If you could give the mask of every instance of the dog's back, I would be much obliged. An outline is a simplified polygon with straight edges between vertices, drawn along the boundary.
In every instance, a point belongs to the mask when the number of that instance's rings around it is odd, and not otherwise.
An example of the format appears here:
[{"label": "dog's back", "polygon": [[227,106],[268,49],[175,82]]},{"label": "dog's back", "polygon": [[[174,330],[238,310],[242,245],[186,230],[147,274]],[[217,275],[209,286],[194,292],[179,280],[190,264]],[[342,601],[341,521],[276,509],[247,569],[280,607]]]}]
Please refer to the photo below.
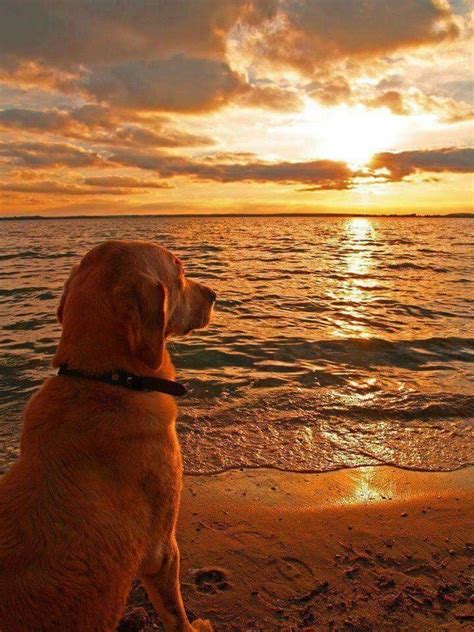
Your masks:
[{"label": "dog's back", "polygon": [[[150,428],[151,420],[146,418],[146,410],[135,416],[135,424],[130,428],[130,415],[133,409],[129,394],[105,385],[75,385],[61,378],[53,378],[33,397],[26,411],[22,442],[22,456],[0,482],[0,628],[2,632],[101,631],[113,630],[122,611],[132,581],[145,554],[150,534],[151,509],[145,498],[144,486],[151,477],[144,460],[154,443],[151,431],[145,436],[142,420]],[[71,409],[71,403],[80,398],[81,405]],[[143,439],[148,446],[143,450]]]},{"label": "dog's back", "polygon": [[198,620],[190,624],[182,600],[179,583],[179,554],[175,534],[182,475],[181,458],[174,425],[177,409],[173,398],[158,389],[130,389],[102,379],[119,371],[143,379],[170,383],[176,377],[165,345],[168,335],[183,335],[208,324],[216,295],[210,288],[186,278],[182,262],[162,247],[148,242],[114,240],[95,247],[71,272],[58,307],[57,317],[63,328],[53,365],[74,370],[48,380],[26,407],[20,459],[0,483],[0,624],[2,632],[112,632],[122,613],[133,577],[140,576],[167,630],[187,632],[213,629],[207,621]]}]

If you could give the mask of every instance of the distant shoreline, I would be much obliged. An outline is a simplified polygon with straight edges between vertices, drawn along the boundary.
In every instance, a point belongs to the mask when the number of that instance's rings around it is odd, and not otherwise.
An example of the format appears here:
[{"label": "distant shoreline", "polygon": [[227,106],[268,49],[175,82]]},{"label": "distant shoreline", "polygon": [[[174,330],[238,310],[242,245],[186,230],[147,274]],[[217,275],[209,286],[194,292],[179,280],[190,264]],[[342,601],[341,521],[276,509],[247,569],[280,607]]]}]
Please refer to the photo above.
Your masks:
[{"label": "distant shoreline", "polygon": [[93,215],[45,216],[41,215],[11,216],[0,216],[0,221],[28,221],[57,220],[74,220],[139,218],[143,219],[164,218],[219,218],[272,217],[330,217],[383,218],[413,218],[417,219],[436,218],[464,219],[469,218],[474,218],[474,213],[428,214],[424,215],[412,213],[408,214],[344,213],[215,213],[211,214],[195,213],[178,213],[176,214],[129,214]]}]

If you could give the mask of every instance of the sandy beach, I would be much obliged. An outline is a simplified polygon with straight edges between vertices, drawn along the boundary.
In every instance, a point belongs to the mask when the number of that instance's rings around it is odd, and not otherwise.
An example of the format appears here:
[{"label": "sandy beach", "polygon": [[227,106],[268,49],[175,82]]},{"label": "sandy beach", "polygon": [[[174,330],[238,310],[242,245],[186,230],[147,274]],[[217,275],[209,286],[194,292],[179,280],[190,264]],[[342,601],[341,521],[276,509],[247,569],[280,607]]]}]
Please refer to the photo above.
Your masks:
[{"label": "sandy beach", "polygon": [[[190,617],[206,617],[213,621],[217,632],[327,631],[463,631],[472,629],[474,615],[468,565],[472,551],[474,468],[445,473],[416,472],[387,467],[366,467],[321,474],[284,473],[274,470],[231,471],[213,476],[187,476],[185,482],[178,536],[182,553],[182,573],[183,590]],[[128,614],[118,629],[122,631],[160,629],[140,586],[136,585],[131,594]]]}]

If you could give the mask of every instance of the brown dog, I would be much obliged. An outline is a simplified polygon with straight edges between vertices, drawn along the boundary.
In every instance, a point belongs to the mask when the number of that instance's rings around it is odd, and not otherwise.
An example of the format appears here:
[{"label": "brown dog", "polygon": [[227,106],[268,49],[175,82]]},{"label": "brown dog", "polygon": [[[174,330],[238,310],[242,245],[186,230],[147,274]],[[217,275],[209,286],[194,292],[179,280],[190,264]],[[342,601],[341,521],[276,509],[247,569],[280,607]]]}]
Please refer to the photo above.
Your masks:
[{"label": "brown dog", "polygon": [[[175,534],[181,484],[181,457],[174,424],[177,410],[173,397],[161,392],[142,392],[81,377],[59,376],[51,377],[31,399],[25,411],[20,457],[0,483],[0,629],[4,632],[113,632],[123,611],[133,577],[140,577],[168,632],[212,631],[211,623],[200,620],[188,623],[179,588],[179,556]],[[185,278],[181,262],[165,249],[143,241],[108,241],[89,252],[68,279],[57,313],[64,330],[53,362],[95,377],[118,369],[140,376],[174,379],[174,371],[164,344],[168,335],[182,335],[208,324],[216,294],[203,285]]]}]

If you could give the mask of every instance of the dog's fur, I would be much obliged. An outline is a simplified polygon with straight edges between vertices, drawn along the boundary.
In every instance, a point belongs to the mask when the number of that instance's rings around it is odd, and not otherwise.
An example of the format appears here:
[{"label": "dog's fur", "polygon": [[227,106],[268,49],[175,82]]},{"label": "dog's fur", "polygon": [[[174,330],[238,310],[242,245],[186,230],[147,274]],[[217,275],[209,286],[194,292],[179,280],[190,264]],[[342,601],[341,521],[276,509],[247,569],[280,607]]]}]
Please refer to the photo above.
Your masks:
[{"label": "dog's fur", "polygon": [[[132,580],[139,576],[168,631],[185,632],[213,630],[209,622],[200,620],[190,624],[186,616],[179,588],[179,556],[175,534],[181,484],[181,457],[175,430],[176,404],[171,396],[156,392],[140,392],[79,378],[56,376],[48,379],[26,406],[21,442],[21,456],[0,482],[0,629],[4,632],[113,632],[123,612]],[[89,252],[69,277],[57,312],[64,329],[53,363],[95,374],[121,369],[136,374],[174,379],[174,371],[164,344],[168,335],[182,335],[208,324],[216,295],[205,286],[185,278],[181,262],[162,247],[143,241],[108,241]]]}]

